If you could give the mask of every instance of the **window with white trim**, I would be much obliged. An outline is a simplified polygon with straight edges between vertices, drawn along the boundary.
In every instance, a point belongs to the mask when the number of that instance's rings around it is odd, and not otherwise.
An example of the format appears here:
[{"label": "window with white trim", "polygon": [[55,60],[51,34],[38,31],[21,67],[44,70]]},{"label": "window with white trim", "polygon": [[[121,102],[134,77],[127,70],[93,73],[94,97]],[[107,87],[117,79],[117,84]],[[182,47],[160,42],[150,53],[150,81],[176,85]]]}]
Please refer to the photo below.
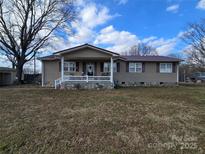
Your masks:
[{"label": "window with white trim", "polygon": [[[105,62],[104,65],[103,71],[106,72],[110,72],[110,63],[109,62]],[[113,63],[113,72],[117,72],[117,63]]]},{"label": "window with white trim", "polygon": [[160,63],[160,73],[172,73],[172,63]]},{"label": "window with white trim", "polygon": [[142,71],[142,63],[129,63],[129,72],[134,72],[141,73]]},{"label": "window with white trim", "polygon": [[76,62],[64,62],[64,71],[67,72],[75,72],[76,70]]}]

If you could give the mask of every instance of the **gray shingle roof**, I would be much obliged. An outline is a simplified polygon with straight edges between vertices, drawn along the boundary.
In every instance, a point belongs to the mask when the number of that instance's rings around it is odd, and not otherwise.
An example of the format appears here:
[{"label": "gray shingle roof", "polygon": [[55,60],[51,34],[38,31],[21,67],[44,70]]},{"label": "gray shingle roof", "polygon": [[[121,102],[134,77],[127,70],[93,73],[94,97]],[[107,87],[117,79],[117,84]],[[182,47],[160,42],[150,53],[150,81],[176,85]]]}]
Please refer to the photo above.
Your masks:
[{"label": "gray shingle roof", "polygon": [[48,60],[49,61],[56,60],[60,59],[60,57],[55,55],[48,55],[50,56],[40,57],[39,56],[38,60]]},{"label": "gray shingle roof", "polygon": [[139,61],[156,62],[178,62],[183,61],[183,60],[176,58],[164,56],[122,56],[117,53],[111,52],[113,51],[106,50],[102,48],[99,48],[89,44],[85,44],[80,46],[79,46],[57,52],[52,55],[38,58],[40,60],[56,60],[60,59],[59,54],[64,53],[65,53],[78,50],[79,49],[81,49],[87,47],[96,49],[102,51],[112,54],[116,58],[114,59],[119,59],[127,61]]},{"label": "gray shingle roof", "polygon": [[120,56],[126,61],[140,61],[155,62],[178,62],[182,61],[181,59],[165,56]]}]

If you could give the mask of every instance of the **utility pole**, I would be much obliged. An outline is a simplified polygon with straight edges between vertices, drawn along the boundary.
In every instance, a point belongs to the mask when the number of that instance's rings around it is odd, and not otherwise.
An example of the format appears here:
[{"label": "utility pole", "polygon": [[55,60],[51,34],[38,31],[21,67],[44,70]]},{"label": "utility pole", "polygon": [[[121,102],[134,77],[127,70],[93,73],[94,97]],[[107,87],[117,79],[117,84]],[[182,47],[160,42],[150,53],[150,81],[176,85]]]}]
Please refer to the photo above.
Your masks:
[{"label": "utility pole", "polygon": [[183,75],[184,73],[183,79],[184,77],[184,82],[186,82],[186,70],[184,69]]}]

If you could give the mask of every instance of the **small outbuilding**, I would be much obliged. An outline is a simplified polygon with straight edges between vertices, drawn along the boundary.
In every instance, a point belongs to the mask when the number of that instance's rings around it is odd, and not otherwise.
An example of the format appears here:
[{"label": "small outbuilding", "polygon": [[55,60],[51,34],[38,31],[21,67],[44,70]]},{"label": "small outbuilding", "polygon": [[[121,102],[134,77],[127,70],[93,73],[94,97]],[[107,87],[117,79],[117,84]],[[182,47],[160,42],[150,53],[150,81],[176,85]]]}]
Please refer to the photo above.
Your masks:
[{"label": "small outbuilding", "polygon": [[0,86],[6,85],[10,85],[14,83],[16,79],[16,70],[11,68],[5,67],[0,67]]}]

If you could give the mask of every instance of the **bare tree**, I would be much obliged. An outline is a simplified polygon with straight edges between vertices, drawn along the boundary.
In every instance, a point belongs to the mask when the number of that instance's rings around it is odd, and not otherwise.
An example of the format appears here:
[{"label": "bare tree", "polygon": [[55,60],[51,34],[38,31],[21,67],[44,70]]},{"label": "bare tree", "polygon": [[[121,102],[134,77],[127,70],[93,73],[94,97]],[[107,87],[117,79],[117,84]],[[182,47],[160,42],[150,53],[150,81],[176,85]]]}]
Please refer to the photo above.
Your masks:
[{"label": "bare tree", "polygon": [[138,55],[142,56],[151,55],[158,55],[158,54],[155,48],[152,47],[144,43],[138,43],[138,44],[131,47],[130,50],[129,50],[124,54],[129,55],[134,55],[134,56]]},{"label": "bare tree", "polygon": [[193,24],[189,24],[188,29],[188,31],[184,33],[183,37],[182,35],[182,40],[188,45],[187,49],[185,51],[188,55],[188,61],[194,64],[196,64],[203,67],[205,66],[205,20],[204,18],[201,22]]},{"label": "bare tree", "polygon": [[72,0],[0,0],[0,52],[7,56],[7,57],[17,69],[17,77],[19,82],[21,82],[23,68],[24,64],[32,59],[40,49],[46,46],[49,38],[53,35],[54,31],[62,29],[65,25],[69,30],[71,21],[73,21],[75,16],[75,8]]}]

